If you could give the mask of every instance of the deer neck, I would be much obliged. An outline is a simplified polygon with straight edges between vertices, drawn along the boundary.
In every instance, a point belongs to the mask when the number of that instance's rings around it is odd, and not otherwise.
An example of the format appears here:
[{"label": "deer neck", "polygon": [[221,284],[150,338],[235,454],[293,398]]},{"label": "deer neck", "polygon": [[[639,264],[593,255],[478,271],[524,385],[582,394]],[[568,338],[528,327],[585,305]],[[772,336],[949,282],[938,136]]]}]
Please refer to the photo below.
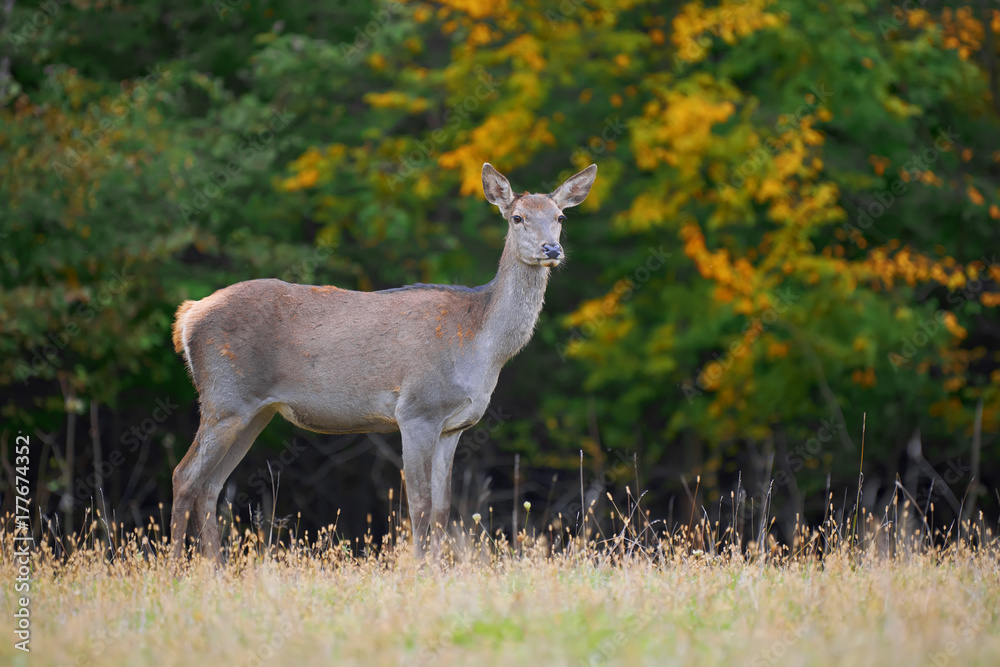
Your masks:
[{"label": "deer neck", "polygon": [[509,236],[500,260],[498,273],[488,288],[489,296],[484,321],[484,333],[488,343],[485,347],[486,352],[497,369],[518,353],[530,340],[543,305],[545,291],[551,269],[541,266],[528,265],[516,257],[512,241]]}]

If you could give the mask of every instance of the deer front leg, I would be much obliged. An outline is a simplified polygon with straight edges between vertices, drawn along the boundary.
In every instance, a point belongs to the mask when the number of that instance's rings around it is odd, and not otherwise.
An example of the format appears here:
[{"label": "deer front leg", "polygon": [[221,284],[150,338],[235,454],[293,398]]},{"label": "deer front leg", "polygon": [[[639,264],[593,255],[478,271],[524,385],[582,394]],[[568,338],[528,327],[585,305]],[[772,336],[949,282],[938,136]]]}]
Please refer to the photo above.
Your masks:
[{"label": "deer front leg", "polygon": [[434,455],[432,474],[432,487],[431,528],[435,542],[447,532],[451,506],[452,474],[452,467],[455,453],[462,431],[440,435]]},{"label": "deer front leg", "polygon": [[440,434],[440,425],[421,420],[411,420],[399,424],[402,437],[402,450],[408,507],[414,543],[414,554],[419,559],[423,558],[427,544],[432,515],[432,475],[434,455]]}]

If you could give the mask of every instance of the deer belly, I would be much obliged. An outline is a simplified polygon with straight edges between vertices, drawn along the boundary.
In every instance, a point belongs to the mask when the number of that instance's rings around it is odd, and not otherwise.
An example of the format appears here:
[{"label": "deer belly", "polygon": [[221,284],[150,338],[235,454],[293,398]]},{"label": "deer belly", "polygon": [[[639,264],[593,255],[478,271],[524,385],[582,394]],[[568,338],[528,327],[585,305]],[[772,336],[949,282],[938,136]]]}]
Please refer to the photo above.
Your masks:
[{"label": "deer belly", "polygon": [[398,425],[391,410],[381,401],[361,401],[357,401],[325,404],[313,404],[309,402],[283,403],[278,404],[278,411],[286,420],[304,429],[319,433],[342,434],[342,433],[391,432],[398,431]]}]

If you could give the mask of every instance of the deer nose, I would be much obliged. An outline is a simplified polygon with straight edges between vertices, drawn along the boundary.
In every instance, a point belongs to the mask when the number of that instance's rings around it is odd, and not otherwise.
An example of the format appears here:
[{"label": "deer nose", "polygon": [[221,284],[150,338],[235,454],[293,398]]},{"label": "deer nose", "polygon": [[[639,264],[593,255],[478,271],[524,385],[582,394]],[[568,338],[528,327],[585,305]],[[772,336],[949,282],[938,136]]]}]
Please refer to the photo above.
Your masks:
[{"label": "deer nose", "polygon": [[542,246],[543,251],[547,258],[552,259],[558,259],[562,254],[562,248],[558,243],[554,244],[549,244],[547,243]]}]

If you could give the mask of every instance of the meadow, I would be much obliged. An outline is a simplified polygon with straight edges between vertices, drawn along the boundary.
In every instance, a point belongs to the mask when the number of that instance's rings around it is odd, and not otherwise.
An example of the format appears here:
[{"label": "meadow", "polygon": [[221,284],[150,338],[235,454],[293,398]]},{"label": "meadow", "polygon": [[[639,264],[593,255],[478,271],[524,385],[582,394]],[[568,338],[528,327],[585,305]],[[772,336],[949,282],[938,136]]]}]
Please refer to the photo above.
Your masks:
[{"label": "meadow", "polygon": [[[967,524],[959,534],[932,527],[905,506],[894,515],[802,529],[791,546],[777,545],[767,534],[742,536],[709,521],[658,536],[637,511],[620,518],[618,533],[580,538],[569,529],[539,532],[523,529],[513,545],[481,524],[457,528],[437,560],[417,563],[411,553],[404,528],[380,543],[340,541],[333,525],[314,536],[277,535],[266,529],[230,529],[225,565],[199,558],[173,560],[157,524],[127,533],[101,530],[100,516],[86,534],[57,540],[54,529],[32,555],[30,655],[14,649],[10,640],[0,646],[0,662],[15,665],[492,665],[496,664],[621,665],[995,665],[1000,658],[1000,554],[994,531],[981,521]],[[4,529],[1,572],[5,582],[16,579],[11,530]],[[17,604],[13,586],[2,587],[5,610]]]}]

